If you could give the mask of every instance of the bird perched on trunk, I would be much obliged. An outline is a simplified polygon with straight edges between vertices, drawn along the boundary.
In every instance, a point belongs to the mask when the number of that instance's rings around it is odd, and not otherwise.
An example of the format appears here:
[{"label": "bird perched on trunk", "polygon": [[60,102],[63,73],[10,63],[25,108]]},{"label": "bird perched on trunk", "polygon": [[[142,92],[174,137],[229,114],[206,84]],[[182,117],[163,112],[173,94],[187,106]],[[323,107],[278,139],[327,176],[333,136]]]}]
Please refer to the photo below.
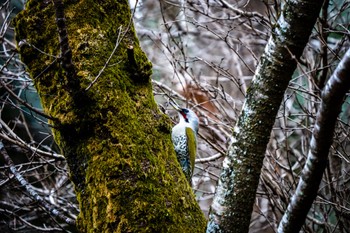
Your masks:
[{"label": "bird perched on trunk", "polygon": [[172,142],[173,142],[178,161],[179,162],[186,177],[189,183],[191,184],[191,180],[193,173],[196,154],[197,148],[197,135],[199,127],[199,120],[196,114],[192,110],[185,108],[181,108],[172,103],[174,108],[178,111],[179,119],[179,123],[172,128]]}]

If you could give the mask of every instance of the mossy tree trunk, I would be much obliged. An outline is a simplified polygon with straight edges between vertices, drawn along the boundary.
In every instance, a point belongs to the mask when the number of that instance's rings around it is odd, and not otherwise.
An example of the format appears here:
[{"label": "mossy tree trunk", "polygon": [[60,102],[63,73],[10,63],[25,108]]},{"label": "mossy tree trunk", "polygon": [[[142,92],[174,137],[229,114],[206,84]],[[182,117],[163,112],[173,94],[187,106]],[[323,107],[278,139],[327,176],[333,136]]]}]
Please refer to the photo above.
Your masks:
[{"label": "mossy tree trunk", "polygon": [[[153,97],[150,79],[151,65],[140,48],[133,26],[127,0],[120,1],[66,0],[62,6],[61,1],[45,1],[33,0],[28,2],[26,9],[16,18],[16,33],[17,41],[22,41],[20,49],[21,58],[27,66],[41,99],[44,110],[49,115],[56,141],[66,157],[74,184],[81,211],[77,223],[79,229],[83,232],[204,232],[205,220],[195,200],[193,193],[179,167],[170,138],[170,126],[168,118],[159,112]],[[95,77],[99,78],[91,85]]]},{"label": "mossy tree trunk", "polygon": [[296,60],[300,57],[307,42],[320,11],[323,0],[287,0],[277,22],[274,26],[272,33],[255,73],[254,78],[246,96],[242,111],[233,132],[233,140],[223,164],[223,169],[221,173],[217,190],[211,209],[207,232],[232,232],[243,233],[249,231],[250,220],[264,158],[265,153],[277,112],[282,101],[286,89],[297,64]]}]

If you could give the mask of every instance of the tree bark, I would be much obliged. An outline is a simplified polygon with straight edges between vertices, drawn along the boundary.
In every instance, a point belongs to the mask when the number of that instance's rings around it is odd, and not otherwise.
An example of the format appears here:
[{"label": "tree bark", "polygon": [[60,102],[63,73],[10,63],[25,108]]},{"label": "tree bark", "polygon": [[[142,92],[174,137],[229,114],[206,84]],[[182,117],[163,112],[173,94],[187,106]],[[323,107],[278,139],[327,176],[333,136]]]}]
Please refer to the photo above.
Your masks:
[{"label": "tree bark", "polygon": [[207,232],[248,232],[253,205],[266,149],[274,121],[285,91],[296,67],[296,59],[300,57],[307,42],[320,11],[322,0],[290,0],[285,2],[285,5],[277,22],[256,70],[251,86],[248,90],[241,114],[234,129],[232,143],[225,158],[216,193],[211,209],[210,218],[208,223]]},{"label": "tree bark", "polygon": [[71,178],[74,184],[81,211],[77,221],[78,228],[83,232],[203,232],[205,228],[205,219],[183,174],[177,161],[170,137],[170,122],[167,116],[160,113],[154,100],[150,81],[151,64],[141,49],[135,33],[127,0],[117,1],[68,0],[63,2],[33,0],[28,2],[26,9],[16,18],[16,37],[20,44],[21,57],[27,66],[40,96],[45,112],[52,117],[53,131],[57,143],[66,157],[70,170]]}]

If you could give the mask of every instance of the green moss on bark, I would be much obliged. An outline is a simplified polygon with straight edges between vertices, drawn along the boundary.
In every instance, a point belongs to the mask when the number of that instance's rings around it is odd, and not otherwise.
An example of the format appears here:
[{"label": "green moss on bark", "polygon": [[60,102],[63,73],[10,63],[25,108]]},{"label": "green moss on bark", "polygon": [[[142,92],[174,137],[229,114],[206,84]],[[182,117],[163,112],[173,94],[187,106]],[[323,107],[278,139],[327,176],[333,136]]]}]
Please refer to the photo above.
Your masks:
[{"label": "green moss on bark", "polygon": [[24,40],[28,43],[20,48],[21,58],[27,65],[41,99],[45,112],[57,119],[52,122],[56,141],[67,158],[81,210],[78,220],[78,227],[83,232],[204,232],[205,220],[194,198],[192,191],[178,165],[170,138],[170,123],[168,118],[160,113],[154,100],[150,81],[151,64],[141,49],[130,20],[130,11],[127,1],[94,1],[90,0],[74,1],[64,1],[68,36],[73,55],[73,60],[83,91],[101,70],[111,53],[118,38],[123,38],[109,64],[95,84],[77,101],[67,89],[67,80],[71,77],[66,77],[59,63],[59,46],[53,6],[50,1],[32,1],[27,4],[27,8],[16,19],[16,36],[18,41]]}]

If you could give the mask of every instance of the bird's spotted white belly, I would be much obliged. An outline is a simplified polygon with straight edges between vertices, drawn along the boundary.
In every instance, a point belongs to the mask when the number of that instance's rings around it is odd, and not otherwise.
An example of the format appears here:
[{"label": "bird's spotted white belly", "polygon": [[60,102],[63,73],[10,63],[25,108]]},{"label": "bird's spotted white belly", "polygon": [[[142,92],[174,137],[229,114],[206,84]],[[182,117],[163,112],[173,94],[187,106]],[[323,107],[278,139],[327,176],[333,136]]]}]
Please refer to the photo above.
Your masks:
[{"label": "bird's spotted white belly", "polygon": [[176,151],[178,161],[180,164],[184,173],[185,173],[186,177],[191,177],[192,170],[191,168],[189,154],[186,135],[180,135],[176,136],[173,136],[172,139],[174,145],[175,153]]}]

